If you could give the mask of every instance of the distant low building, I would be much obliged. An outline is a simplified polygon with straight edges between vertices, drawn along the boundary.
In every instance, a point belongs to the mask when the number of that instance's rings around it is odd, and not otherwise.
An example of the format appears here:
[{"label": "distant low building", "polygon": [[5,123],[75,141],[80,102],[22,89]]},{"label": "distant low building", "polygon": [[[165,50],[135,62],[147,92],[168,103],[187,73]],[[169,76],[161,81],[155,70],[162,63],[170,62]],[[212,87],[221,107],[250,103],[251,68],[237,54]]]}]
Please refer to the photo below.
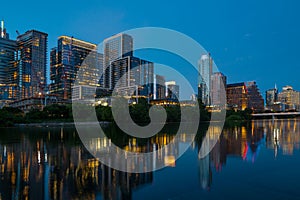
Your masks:
[{"label": "distant low building", "polygon": [[8,104],[9,107],[17,108],[23,111],[24,112],[28,112],[33,109],[43,110],[44,107],[48,105],[55,104],[67,104],[72,102],[65,100],[58,100],[56,96],[52,96],[48,95],[50,96],[38,97],[34,97],[26,98],[19,100],[17,100]]},{"label": "distant low building", "polygon": [[169,106],[175,106],[179,105],[179,101],[176,99],[170,99],[166,98],[165,99],[161,99],[151,100],[150,103],[152,105]]},{"label": "distant low building", "polygon": [[169,82],[165,82],[166,88],[166,98],[169,99],[178,99],[179,101],[179,86],[178,84],[177,86],[175,81],[167,81]]},{"label": "distant low building", "polygon": [[282,92],[278,94],[278,98],[279,102],[280,102],[285,105],[285,110],[300,110],[300,92],[293,89],[293,87],[289,86],[285,86],[284,88],[283,86]]}]

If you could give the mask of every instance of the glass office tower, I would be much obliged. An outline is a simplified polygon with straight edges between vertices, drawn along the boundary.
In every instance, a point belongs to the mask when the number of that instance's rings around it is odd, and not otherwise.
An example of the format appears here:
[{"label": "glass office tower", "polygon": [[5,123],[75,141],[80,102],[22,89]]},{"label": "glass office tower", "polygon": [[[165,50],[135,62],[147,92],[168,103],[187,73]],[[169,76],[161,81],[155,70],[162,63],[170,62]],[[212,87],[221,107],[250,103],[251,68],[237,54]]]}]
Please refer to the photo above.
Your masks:
[{"label": "glass office tower", "polygon": [[[100,86],[99,81],[100,71],[103,70],[103,55],[97,52],[97,45],[70,37],[66,36],[62,36],[58,38],[58,43],[57,47],[52,49],[50,55],[50,77],[51,81],[50,88],[50,93],[56,95],[60,98],[67,99],[71,99],[72,88],[75,83],[76,77],[78,85],[90,86],[95,87]],[[77,78],[77,73],[80,68],[83,69]]]},{"label": "glass office tower", "polygon": [[17,45],[16,41],[12,40],[9,39],[9,36],[4,26],[4,21],[1,21],[0,34],[0,100],[14,100],[17,98],[18,92],[18,88],[19,76],[17,64],[16,60],[17,58]]},{"label": "glass office tower", "polygon": [[47,42],[48,34],[35,30],[30,30],[23,34],[18,36],[17,39],[18,50],[19,80],[20,94],[19,98],[21,99],[33,97],[39,97],[43,95],[45,91],[47,83],[47,72],[46,68],[47,62]]},{"label": "glass office tower", "polygon": [[204,55],[203,54],[198,62],[199,71],[198,84],[198,96],[206,106],[211,104],[211,79],[213,68],[212,70],[213,62],[212,58],[209,53]]},{"label": "glass office tower", "polygon": [[112,81],[109,76],[110,66],[111,62],[115,61],[115,60],[123,58],[129,56],[133,56],[133,38],[129,35],[121,33],[108,38],[104,40],[104,60],[105,76],[103,81],[105,87],[111,89],[113,88]]},{"label": "glass office tower", "polygon": [[153,88],[154,80],[154,63],[138,58],[129,56],[123,58],[115,60],[116,61],[111,62],[110,67],[110,71],[108,72],[109,76],[108,76],[110,81],[111,89],[115,89],[120,95],[130,96],[134,94],[130,94],[134,89],[136,96],[142,96],[146,98],[153,99],[154,97],[154,86]]}]

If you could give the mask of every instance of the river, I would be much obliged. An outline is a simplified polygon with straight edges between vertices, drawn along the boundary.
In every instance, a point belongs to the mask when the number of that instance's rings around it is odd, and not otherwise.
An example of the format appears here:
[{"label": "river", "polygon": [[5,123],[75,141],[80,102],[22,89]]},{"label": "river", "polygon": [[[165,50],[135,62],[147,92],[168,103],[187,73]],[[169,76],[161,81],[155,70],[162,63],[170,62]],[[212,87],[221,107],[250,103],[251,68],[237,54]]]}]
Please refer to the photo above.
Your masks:
[{"label": "river", "polygon": [[[47,127],[43,126],[26,126],[0,129],[0,200],[13,199],[163,199],[296,199],[300,198],[300,129],[300,121],[296,119],[286,119],[284,120],[261,120],[253,121],[244,126],[225,127],[220,136],[214,132],[222,129],[216,125],[209,129],[207,125],[202,124],[195,139],[184,154],[176,162],[173,156],[178,153],[175,147],[168,150],[168,155],[162,155],[162,159],[167,163],[167,167],[153,172],[141,173],[127,173],[110,168],[95,159],[83,145],[74,126]],[[122,137],[121,131],[113,125],[108,125],[105,129],[108,135],[94,141],[95,145],[102,150],[108,148],[112,142],[127,151],[140,152],[148,151],[150,146],[162,147],[172,141],[178,128],[177,124],[170,124],[158,134],[150,139],[136,139],[128,136]],[[207,135],[217,141],[210,153],[205,158],[199,158],[199,152],[201,148],[203,139]],[[181,142],[185,143],[185,134]]]}]

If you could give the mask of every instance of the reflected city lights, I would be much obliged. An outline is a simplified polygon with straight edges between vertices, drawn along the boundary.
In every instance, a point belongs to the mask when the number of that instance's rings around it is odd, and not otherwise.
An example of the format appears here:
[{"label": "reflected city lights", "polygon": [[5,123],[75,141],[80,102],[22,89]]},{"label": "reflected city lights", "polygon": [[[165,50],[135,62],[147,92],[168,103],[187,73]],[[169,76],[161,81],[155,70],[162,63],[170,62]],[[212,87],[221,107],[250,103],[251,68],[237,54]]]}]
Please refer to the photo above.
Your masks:
[{"label": "reflected city lights", "polygon": [[[104,199],[131,199],[134,189],[154,182],[153,173],[132,174],[111,169],[92,157],[82,145],[73,128],[65,128],[48,128],[37,133],[32,133],[30,127],[27,133],[22,131],[20,139],[12,142],[0,142],[0,193],[2,199],[95,199],[100,196]],[[199,153],[201,148],[209,148],[209,142],[217,141],[208,156],[198,160],[197,174],[199,187],[205,190],[210,190],[213,186],[213,177],[217,171],[222,174],[229,158],[239,159],[246,164],[252,164],[257,162],[261,155],[261,150],[270,151],[276,161],[283,156],[292,155],[300,148],[300,139],[299,120],[277,120],[270,120],[253,121],[247,126],[240,126],[228,127],[223,130],[217,124],[207,127],[203,126],[197,135],[190,149]],[[163,162],[167,167],[176,169],[181,163],[175,160],[179,148],[185,147],[190,136],[187,132],[180,136],[179,142],[173,142],[174,136],[171,131],[164,131],[146,140],[129,137],[125,137],[120,141],[112,135],[94,138],[88,141],[90,148],[101,156],[107,154],[112,143],[117,143],[120,147],[129,152],[153,152],[153,160],[135,160],[129,157],[123,162],[124,166],[134,168],[141,167],[140,163],[148,163],[153,167]],[[208,143],[201,143],[206,135]],[[110,162],[115,162],[119,157],[111,158]],[[162,147],[164,151],[156,151]],[[115,135],[123,134],[116,131]],[[218,138],[220,130],[222,134]],[[193,165],[189,163],[185,165]]]}]

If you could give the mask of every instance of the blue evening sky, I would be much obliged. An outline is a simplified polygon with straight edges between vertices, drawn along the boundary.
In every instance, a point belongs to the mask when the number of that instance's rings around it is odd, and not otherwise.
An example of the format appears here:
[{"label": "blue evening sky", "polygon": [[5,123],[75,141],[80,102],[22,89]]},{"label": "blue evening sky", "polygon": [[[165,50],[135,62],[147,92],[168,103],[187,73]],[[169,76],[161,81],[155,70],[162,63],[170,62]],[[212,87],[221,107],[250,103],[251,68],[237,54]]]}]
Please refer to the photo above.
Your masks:
[{"label": "blue evening sky", "polygon": [[284,0],[263,1],[259,0],[244,1],[238,0],[227,0],[223,1],[209,0],[164,1],[160,0],[145,1],[97,0],[53,0],[49,1],[33,0],[34,1],[7,1],[1,2],[0,18],[5,20],[7,30],[12,38],[16,37],[15,29],[22,33],[32,28],[49,33],[49,49],[56,46],[57,37],[61,35],[67,35],[98,44],[104,39],[114,34],[133,28],[148,26],[164,27],[181,32],[191,37],[201,44],[207,51],[211,52],[217,66],[228,78],[228,83],[256,80],[263,94],[266,89],[272,88],[276,82],[279,88],[288,84],[300,91],[299,75],[300,69],[299,59],[300,33],[300,1]]}]

